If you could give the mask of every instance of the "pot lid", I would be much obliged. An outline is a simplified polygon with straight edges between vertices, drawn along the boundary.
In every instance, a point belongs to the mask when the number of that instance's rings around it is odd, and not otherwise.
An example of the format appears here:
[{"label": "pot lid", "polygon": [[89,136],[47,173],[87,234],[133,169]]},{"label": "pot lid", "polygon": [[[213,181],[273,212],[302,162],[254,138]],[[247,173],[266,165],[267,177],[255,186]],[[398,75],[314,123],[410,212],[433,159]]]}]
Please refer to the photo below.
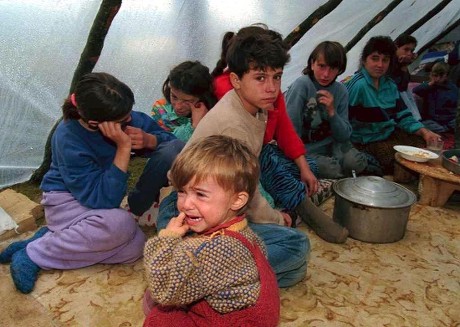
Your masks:
[{"label": "pot lid", "polygon": [[360,204],[372,207],[387,208],[400,208],[410,206],[416,201],[416,197],[414,193],[399,184],[389,181],[377,176],[361,176],[363,177],[351,178],[347,178],[337,181],[333,186],[334,192],[349,201]]}]

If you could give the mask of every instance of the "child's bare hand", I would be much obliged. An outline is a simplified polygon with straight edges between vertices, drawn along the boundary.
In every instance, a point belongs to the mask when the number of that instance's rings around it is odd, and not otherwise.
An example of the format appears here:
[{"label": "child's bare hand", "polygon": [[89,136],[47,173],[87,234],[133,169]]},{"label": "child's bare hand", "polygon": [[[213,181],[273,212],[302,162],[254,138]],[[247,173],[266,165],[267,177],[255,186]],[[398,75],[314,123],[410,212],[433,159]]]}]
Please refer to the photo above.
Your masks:
[{"label": "child's bare hand", "polygon": [[121,147],[130,148],[131,146],[131,140],[129,136],[122,130],[120,124],[112,121],[106,121],[98,124],[99,129],[103,135],[111,140],[118,145],[117,146],[117,147]]},{"label": "child's bare hand", "polygon": [[208,112],[208,108],[206,106],[203,102],[197,102],[194,106],[191,111],[191,114],[192,126],[195,128],[201,120],[207,113]]},{"label": "child's bare hand", "polygon": [[126,126],[125,133],[130,137],[131,141],[131,145],[133,150],[137,150],[142,149],[146,147],[146,134],[142,129],[130,126]]},{"label": "child's bare hand", "polygon": [[399,56],[398,59],[399,63],[405,64],[409,64],[413,62],[416,59],[417,55],[418,54],[412,53],[411,54],[403,55]]},{"label": "child's bare hand", "polygon": [[317,193],[319,189],[319,182],[315,176],[311,171],[310,169],[306,171],[304,172],[306,173],[301,173],[301,179],[303,183],[307,186],[308,194],[306,195],[311,196]]},{"label": "child's bare hand", "polygon": [[186,217],[185,213],[181,212],[177,217],[173,217],[168,224],[165,229],[175,233],[178,234],[183,237],[187,232],[189,230],[189,226],[185,221],[185,217]]},{"label": "child's bare hand", "polygon": [[319,90],[321,91],[317,91],[317,93],[318,103],[323,104],[326,109],[329,116],[332,117],[335,113],[334,100],[334,96],[329,91],[325,90]]},{"label": "child's bare hand", "polygon": [[428,130],[427,132],[423,134],[423,137],[427,144],[427,145],[431,142],[437,141],[442,139],[440,135]]}]

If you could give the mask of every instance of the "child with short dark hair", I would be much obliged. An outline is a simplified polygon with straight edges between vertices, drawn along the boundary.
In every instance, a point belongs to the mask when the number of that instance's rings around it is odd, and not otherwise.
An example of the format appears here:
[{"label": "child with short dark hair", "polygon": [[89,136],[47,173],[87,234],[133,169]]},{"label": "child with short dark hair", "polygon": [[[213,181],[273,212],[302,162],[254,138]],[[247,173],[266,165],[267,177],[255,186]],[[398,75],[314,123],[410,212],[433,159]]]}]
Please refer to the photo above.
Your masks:
[{"label": "child with short dark hair", "polygon": [[427,128],[436,133],[454,132],[456,123],[455,121],[457,109],[459,90],[457,86],[452,81],[448,80],[449,66],[446,62],[438,62],[434,64],[430,73],[430,78],[429,82],[424,82],[414,88],[412,92],[421,97],[423,101],[422,122]]},{"label": "child with short dark hair", "polygon": [[170,171],[170,177],[172,184],[178,192],[177,204],[180,214],[170,220],[166,228],[161,230],[157,236],[148,240],[145,247],[144,264],[149,288],[144,299],[144,310],[148,315],[143,326],[242,326],[277,326],[279,320],[280,300],[275,276],[266,258],[266,251],[263,243],[249,227],[244,214],[247,205],[252,198],[258,184],[259,168],[257,157],[247,147],[235,139],[222,135],[212,135],[188,146],[176,159]]},{"label": "child with short dark hair", "polygon": [[421,123],[415,120],[412,114],[401,99],[396,83],[390,78],[389,74],[396,61],[396,46],[389,36],[375,36],[370,38],[363,48],[360,58],[361,64],[360,70],[345,84],[349,93],[349,118],[353,128],[351,140],[356,148],[373,156],[379,161],[384,174],[392,174],[394,169],[394,145],[403,144],[419,147],[423,147],[428,141],[440,138],[440,136],[430,131]]},{"label": "child with short dark hair", "polygon": [[[352,128],[348,118],[348,93],[346,87],[341,83],[336,81],[337,76],[344,72],[347,64],[346,51],[340,43],[332,41],[323,41],[317,45],[308,58],[307,65],[302,72],[303,75],[298,78],[290,85],[285,94],[287,111],[299,136],[303,141],[310,157],[316,160],[318,167],[318,178],[342,178],[352,176],[353,171],[358,175],[368,167],[366,155],[353,147],[350,141],[350,136],[352,132]],[[377,174],[378,170],[371,171]]]},{"label": "child with short dark hair", "polygon": [[132,151],[140,151],[150,155],[150,164],[156,175],[156,184],[150,184],[150,193],[157,194],[167,181],[166,175],[172,163],[168,158],[174,157],[183,148],[173,145],[177,140],[173,135],[163,130],[146,114],[132,110],[134,103],[134,94],[128,86],[108,73],[91,73],[84,76],[77,84],[74,92],[65,101],[62,108],[63,117],[52,137],[52,162],[49,170],[45,175],[41,185],[43,194],[41,203],[44,207],[47,227],[43,227],[31,239],[13,243],[0,254],[0,263],[11,263],[10,271],[16,288],[24,294],[32,291],[41,269],[76,269],[100,263],[109,264],[133,262],[142,257],[146,237],[130,213],[119,207],[127,191],[128,167]]},{"label": "child with short dark hair", "polygon": [[[212,79],[208,68],[197,61],[185,61],[172,69],[163,84],[163,92],[164,98],[158,100],[153,104],[151,112],[151,117],[162,129],[173,134],[181,141],[185,144],[192,134],[195,128],[207,112],[211,108],[215,105],[216,99],[213,92]],[[155,213],[158,209],[158,195],[151,192],[150,185],[156,183],[157,177],[156,169],[146,169],[142,177],[142,182],[137,184],[135,188],[128,198],[129,210],[134,214],[140,225],[155,226]],[[170,157],[171,162],[175,157]]]},{"label": "child with short dark hair", "polygon": [[416,53],[414,52],[417,45],[417,41],[415,37],[407,34],[400,34],[394,41],[396,48],[395,56],[396,55],[394,64],[390,74],[390,76],[397,85],[400,92],[407,91],[410,80],[410,74],[408,70],[408,67],[417,57]]},{"label": "child with short dark hair", "polygon": [[414,118],[419,121],[421,118],[419,110],[415,99],[409,87],[409,83],[411,82],[411,75],[409,71],[409,66],[417,57],[415,50],[417,43],[416,38],[411,35],[403,33],[397,37],[394,41],[396,48],[396,59],[390,74],[390,76],[396,84],[402,100],[411,112]]},{"label": "child with short dark hair", "polygon": [[153,104],[151,114],[153,119],[165,130],[171,132],[182,141],[187,142],[197,125],[204,116],[217,102],[213,92],[212,79],[208,67],[204,66],[198,61],[185,61],[174,67],[170,72],[163,85],[163,92],[164,98],[157,101]]}]

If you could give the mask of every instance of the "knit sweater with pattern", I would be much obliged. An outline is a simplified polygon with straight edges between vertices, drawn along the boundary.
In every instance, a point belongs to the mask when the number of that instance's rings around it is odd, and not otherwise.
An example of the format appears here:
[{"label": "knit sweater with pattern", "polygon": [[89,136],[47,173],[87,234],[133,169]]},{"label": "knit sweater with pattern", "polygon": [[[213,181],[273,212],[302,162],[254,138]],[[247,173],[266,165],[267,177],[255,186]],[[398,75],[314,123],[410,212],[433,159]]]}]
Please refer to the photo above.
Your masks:
[{"label": "knit sweater with pattern", "polygon": [[[144,252],[144,264],[150,291],[153,301],[163,306],[186,306],[204,298],[215,311],[223,314],[246,308],[255,304],[258,300],[260,289],[259,272],[250,250],[234,237],[228,236],[221,230],[208,235],[197,234],[184,238],[163,228],[157,236],[152,238],[147,241]],[[246,219],[240,220],[226,228],[240,233],[251,242],[256,242],[266,256],[266,250],[262,242],[247,225]]]}]

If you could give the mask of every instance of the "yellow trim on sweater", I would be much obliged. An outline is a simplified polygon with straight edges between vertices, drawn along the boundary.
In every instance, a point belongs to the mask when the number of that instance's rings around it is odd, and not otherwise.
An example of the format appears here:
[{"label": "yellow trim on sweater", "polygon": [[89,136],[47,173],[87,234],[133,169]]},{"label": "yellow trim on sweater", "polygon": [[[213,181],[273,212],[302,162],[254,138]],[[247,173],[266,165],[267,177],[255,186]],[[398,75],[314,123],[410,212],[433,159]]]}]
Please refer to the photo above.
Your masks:
[{"label": "yellow trim on sweater", "polygon": [[[246,219],[243,220],[228,227],[227,229],[233,231],[237,232],[241,231],[245,228],[246,228],[248,224]],[[164,237],[169,237],[182,238],[182,236],[176,232],[165,229],[161,229],[157,236]],[[226,229],[222,229],[215,232],[208,236],[209,238],[213,238],[217,235],[225,234],[224,231]]]},{"label": "yellow trim on sweater", "polygon": [[246,226],[247,228],[247,221],[248,220],[244,219],[243,220],[228,227],[229,228],[221,229],[211,234],[209,237],[212,238],[217,235],[220,235],[225,234],[225,230],[229,230],[231,231],[238,232],[242,231]]}]

